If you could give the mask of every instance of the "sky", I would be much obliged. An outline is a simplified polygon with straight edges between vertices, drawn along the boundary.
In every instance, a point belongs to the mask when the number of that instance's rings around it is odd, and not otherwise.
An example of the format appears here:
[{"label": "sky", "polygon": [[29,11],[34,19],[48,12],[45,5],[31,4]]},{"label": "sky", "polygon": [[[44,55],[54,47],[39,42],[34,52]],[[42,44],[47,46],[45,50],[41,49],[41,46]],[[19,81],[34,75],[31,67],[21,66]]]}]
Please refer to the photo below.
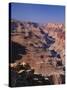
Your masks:
[{"label": "sky", "polygon": [[63,6],[53,5],[49,5],[35,4],[31,4],[17,3],[11,3],[11,17],[12,19],[16,19],[22,21],[29,21],[41,23],[65,23],[65,7]]}]

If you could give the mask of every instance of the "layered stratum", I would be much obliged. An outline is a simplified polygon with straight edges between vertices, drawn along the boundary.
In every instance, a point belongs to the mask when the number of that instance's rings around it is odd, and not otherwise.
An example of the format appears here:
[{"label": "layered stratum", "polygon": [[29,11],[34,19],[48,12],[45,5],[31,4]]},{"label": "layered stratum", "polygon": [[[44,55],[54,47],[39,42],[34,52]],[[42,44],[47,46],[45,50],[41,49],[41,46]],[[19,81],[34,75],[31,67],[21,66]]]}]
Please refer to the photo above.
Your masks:
[{"label": "layered stratum", "polygon": [[53,23],[41,24],[33,22],[28,21],[28,22],[23,21],[21,22],[17,20],[12,19],[10,25],[11,26],[10,28],[11,34],[10,32],[11,37],[10,50],[10,66],[9,64],[11,71],[11,85],[14,86],[24,86],[41,85],[49,85],[60,84],[64,84],[65,82],[65,28],[64,24],[57,23]]}]

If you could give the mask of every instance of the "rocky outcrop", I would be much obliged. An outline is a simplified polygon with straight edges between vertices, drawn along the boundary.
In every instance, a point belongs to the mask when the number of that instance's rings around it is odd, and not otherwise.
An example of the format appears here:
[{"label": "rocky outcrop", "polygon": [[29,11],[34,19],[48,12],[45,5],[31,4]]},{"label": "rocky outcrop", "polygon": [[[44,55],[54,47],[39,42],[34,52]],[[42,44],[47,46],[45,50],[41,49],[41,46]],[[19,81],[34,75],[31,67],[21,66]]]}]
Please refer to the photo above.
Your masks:
[{"label": "rocky outcrop", "polygon": [[12,66],[11,67],[11,80],[10,78],[11,82],[11,86],[14,87],[28,86],[34,86],[38,85],[36,86],[41,85],[50,85],[59,84],[63,83],[65,79],[64,80],[64,76],[58,74],[54,74],[50,76],[44,76],[41,74],[35,74],[35,70],[34,69],[30,69],[32,68],[28,65],[30,64],[22,63],[24,64],[19,63],[16,67]]}]

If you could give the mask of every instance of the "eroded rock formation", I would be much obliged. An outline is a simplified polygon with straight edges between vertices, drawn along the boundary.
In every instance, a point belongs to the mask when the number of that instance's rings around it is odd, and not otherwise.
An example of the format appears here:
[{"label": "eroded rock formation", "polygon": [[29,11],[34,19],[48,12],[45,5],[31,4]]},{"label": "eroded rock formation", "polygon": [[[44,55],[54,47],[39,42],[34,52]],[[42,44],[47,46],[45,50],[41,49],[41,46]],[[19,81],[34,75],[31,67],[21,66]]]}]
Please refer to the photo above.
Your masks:
[{"label": "eroded rock formation", "polygon": [[[43,78],[43,81],[45,82],[39,81],[41,82],[43,82],[38,84],[38,85],[42,85],[57,84],[62,84],[64,82],[62,78],[63,77],[64,79],[65,75],[65,69],[64,71],[65,65],[65,50],[64,52],[65,46],[65,30],[64,30],[65,28],[63,24],[55,24],[49,23],[45,25],[43,24],[41,25],[37,23],[27,22],[22,22],[14,20],[11,20],[11,41],[12,43],[13,41],[13,46],[11,42],[11,45],[10,44],[12,52],[11,57],[10,68],[14,70],[17,74],[22,73],[24,71],[26,74],[27,72],[27,71],[24,67],[22,70],[23,65],[25,64],[29,65],[28,68],[30,70],[34,70],[33,76],[31,78],[35,77],[35,73],[37,75],[41,74]],[[30,82],[26,83],[27,82],[26,80],[25,84],[21,85],[21,84],[23,80],[21,80],[20,78],[21,83],[19,82],[21,86],[28,85],[26,86],[31,85]],[[44,78],[47,78],[48,77],[49,77],[51,78],[48,83]],[[33,86],[34,84],[32,79],[32,81],[31,80]],[[49,82],[53,81],[52,82],[52,83]],[[19,84],[15,85],[18,86],[18,85]],[[23,79],[23,77],[21,78]],[[29,80],[29,77],[28,78]]]}]

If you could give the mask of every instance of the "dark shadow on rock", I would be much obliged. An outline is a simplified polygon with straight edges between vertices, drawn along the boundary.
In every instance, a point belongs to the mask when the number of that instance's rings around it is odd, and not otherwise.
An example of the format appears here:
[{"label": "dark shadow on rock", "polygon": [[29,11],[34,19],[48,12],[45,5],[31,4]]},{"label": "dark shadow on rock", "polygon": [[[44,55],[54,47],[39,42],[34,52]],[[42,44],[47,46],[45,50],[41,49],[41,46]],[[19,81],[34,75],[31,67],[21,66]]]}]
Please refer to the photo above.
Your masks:
[{"label": "dark shadow on rock", "polygon": [[65,84],[65,75],[61,75],[62,83],[63,84]]},{"label": "dark shadow on rock", "polygon": [[10,56],[11,61],[10,59],[10,63],[13,63],[17,60],[21,59],[23,55],[24,55],[28,52],[26,52],[26,47],[17,43],[12,41],[10,47],[11,54],[10,52],[11,55]]}]

